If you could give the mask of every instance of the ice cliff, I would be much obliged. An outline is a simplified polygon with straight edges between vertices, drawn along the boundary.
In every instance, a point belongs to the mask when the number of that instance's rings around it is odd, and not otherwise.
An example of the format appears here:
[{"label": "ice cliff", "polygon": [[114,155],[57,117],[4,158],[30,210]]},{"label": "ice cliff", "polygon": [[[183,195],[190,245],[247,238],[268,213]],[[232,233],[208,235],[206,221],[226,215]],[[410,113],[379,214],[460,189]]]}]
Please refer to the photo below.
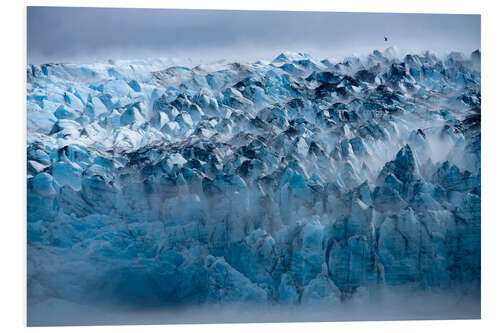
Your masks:
[{"label": "ice cliff", "polygon": [[455,52],[441,58],[429,52],[398,57],[388,49],[361,58],[349,57],[341,62],[316,59],[305,53],[283,53],[270,62],[240,63],[220,62],[189,67],[178,66],[164,59],[86,64],[51,64],[27,66],[27,175],[28,301],[31,305],[55,298],[80,304],[129,304],[149,307],[200,304],[264,304],[275,306],[313,305],[337,308],[354,298],[369,294],[383,286],[404,286],[411,290],[455,290],[467,285],[477,292],[480,284],[481,112],[480,52],[467,56]]}]

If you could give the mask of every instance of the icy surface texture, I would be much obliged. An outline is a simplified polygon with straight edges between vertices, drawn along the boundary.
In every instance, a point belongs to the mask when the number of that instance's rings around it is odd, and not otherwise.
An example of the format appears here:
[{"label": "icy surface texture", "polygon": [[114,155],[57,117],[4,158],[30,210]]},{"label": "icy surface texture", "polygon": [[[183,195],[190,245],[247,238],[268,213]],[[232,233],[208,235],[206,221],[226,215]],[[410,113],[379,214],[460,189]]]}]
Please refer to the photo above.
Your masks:
[{"label": "icy surface texture", "polygon": [[172,65],[163,60],[82,65],[54,64],[27,67],[28,158],[28,304],[43,304],[52,298],[79,304],[102,304],[150,307],[198,304],[258,304],[283,307],[307,305],[338,309],[350,301],[367,299],[382,287],[406,287],[411,290],[471,290],[478,294],[480,282],[480,151],[481,87],[479,51],[469,56],[453,53],[441,59],[430,52],[397,57],[389,49],[363,58],[350,57],[339,63],[316,59],[306,54],[281,54],[271,62],[206,64],[191,68]]}]

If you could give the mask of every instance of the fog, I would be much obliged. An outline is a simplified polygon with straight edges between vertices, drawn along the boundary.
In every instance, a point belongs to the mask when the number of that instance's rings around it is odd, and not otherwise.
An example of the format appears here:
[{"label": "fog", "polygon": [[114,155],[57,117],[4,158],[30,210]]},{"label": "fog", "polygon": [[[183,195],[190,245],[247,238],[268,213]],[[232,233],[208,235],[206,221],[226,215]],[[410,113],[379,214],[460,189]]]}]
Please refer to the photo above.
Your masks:
[{"label": "fog", "polygon": [[480,293],[476,286],[455,291],[438,292],[426,291],[411,291],[406,287],[381,287],[371,294],[366,293],[339,305],[311,306],[302,305],[296,306],[257,305],[248,303],[225,305],[199,305],[165,308],[104,307],[98,304],[82,305],[56,299],[51,299],[41,303],[28,305],[28,326],[112,325],[187,324],[231,323],[294,322],[374,321],[391,320],[424,320],[481,319]]},{"label": "fog", "polygon": [[[37,64],[51,62],[83,62],[105,60],[112,58],[133,59],[148,57],[168,57],[189,58],[196,62],[209,59],[253,60],[271,58],[284,51],[308,52],[318,57],[342,57],[354,54],[363,54],[375,49],[382,49],[393,46],[413,52],[430,49],[436,52],[446,52],[453,50],[468,53],[480,47],[480,15],[408,14],[312,12],[208,10],[140,9],[57,7],[27,7],[27,39],[28,63]],[[384,42],[384,36],[388,37],[388,41]]]}]

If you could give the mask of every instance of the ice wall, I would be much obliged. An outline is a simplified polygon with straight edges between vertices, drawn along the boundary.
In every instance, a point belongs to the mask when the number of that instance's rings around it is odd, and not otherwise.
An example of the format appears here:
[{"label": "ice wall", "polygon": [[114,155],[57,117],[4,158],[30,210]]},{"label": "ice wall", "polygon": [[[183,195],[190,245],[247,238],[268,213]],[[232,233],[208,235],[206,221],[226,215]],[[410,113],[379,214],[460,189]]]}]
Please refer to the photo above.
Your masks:
[{"label": "ice wall", "polygon": [[480,151],[481,87],[479,50],[468,57],[454,52],[442,59],[429,52],[397,58],[391,49],[362,58],[350,57],[338,63],[313,58],[306,53],[283,53],[270,62],[203,64],[192,68],[172,65],[167,60],[129,61],[85,65],[53,64],[27,67],[28,157],[28,303],[38,310],[53,299],[87,306],[92,304],[154,308],[202,305],[259,304],[281,308],[314,306],[324,309],[341,309],[354,299],[378,298],[380,288],[405,288],[411,292],[462,292],[479,297],[480,275]]}]

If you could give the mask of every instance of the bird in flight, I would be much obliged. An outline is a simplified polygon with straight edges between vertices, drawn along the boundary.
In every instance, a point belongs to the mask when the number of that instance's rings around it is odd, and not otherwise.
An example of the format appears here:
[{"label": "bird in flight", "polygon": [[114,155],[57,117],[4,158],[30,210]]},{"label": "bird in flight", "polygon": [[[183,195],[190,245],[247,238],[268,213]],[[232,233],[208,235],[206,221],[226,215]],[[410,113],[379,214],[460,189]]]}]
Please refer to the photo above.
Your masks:
[{"label": "bird in flight", "polygon": [[384,36],[384,41],[388,42],[386,41],[388,41],[388,37]]}]

